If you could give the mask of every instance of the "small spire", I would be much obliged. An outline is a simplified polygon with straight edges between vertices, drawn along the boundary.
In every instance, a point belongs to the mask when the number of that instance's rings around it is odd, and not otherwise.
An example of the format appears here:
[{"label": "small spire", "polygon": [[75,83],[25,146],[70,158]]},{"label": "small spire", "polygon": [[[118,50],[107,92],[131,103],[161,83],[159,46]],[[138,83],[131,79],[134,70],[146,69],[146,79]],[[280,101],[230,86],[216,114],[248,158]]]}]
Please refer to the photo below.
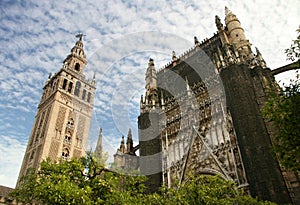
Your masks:
[{"label": "small spire", "polygon": [[52,76],[52,73],[50,71],[48,78],[49,80]]},{"label": "small spire", "polygon": [[128,132],[126,146],[127,144],[127,153],[129,153],[133,152],[133,143],[131,130],[130,127]]},{"label": "small spire", "polygon": [[125,153],[125,147],[124,136],[122,136],[121,143],[119,150],[123,153]]},{"label": "small spire", "polygon": [[227,8],[229,7],[225,6],[225,16],[226,16],[230,13],[232,12]]},{"label": "small spire", "polygon": [[218,17],[216,14],[215,19],[216,26],[219,31],[223,29],[223,24],[222,24],[220,19],[219,16]]},{"label": "small spire", "polygon": [[177,59],[175,51],[172,51],[172,60],[174,61],[178,60]]},{"label": "small spire", "polygon": [[227,23],[233,19],[237,19],[236,15],[232,13],[232,11],[227,8],[229,7],[225,6],[225,22],[227,26]]},{"label": "small spire", "polygon": [[101,156],[102,148],[102,128],[100,128],[99,133],[98,139],[95,151],[95,153],[97,156]]},{"label": "small spire", "polygon": [[132,135],[131,128],[129,128],[128,133],[127,137],[128,135],[128,138],[132,139]]},{"label": "small spire", "polygon": [[256,47],[256,52],[257,56],[261,56],[261,54],[258,48],[256,46],[255,49]]},{"label": "small spire", "polygon": [[187,76],[185,77],[186,85],[187,95],[190,96],[191,96],[191,91],[188,80]]},{"label": "small spire", "polygon": [[165,110],[165,106],[164,99],[163,91],[161,91],[161,104],[162,110]]},{"label": "small spire", "polygon": [[199,44],[198,38],[195,36],[194,37],[194,44],[197,45]]},{"label": "small spire", "polygon": [[148,66],[154,66],[154,61],[151,57],[149,60]]}]

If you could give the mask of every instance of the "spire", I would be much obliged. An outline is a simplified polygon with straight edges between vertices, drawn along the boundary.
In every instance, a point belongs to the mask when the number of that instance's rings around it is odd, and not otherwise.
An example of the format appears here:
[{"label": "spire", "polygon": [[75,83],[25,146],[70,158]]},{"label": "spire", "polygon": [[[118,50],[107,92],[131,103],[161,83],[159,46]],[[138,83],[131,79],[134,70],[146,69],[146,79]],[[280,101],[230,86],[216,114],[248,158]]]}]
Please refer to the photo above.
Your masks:
[{"label": "spire", "polygon": [[194,43],[195,45],[199,45],[201,43],[197,40],[199,39],[195,36],[194,37]]},{"label": "spire", "polygon": [[122,136],[121,142],[119,150],[120,152],[125,153],[125,147],[124,136]]},{"label": "spire", "polygon": [[148,67],[146,71],[146,75],[145,79],[146,83],[145,90],[146,88],[145,99],[145,106],[148,106],[149,109],[155,108],[156,104],[158,103],[157,84],[157,76],[156,71],[154,65],[154,60],[150,58],[149,60]]},{"label": "spire", "polygon": [[235,14],[233,14],[231,10],[230,11],[226,5],[225,7],[225,24],[227,25],[230,21],[234,21],[235,20],[239,22],[240,23],[238,19]]},{"label": "spire", "polygon": [[257,47],[255,47],[256,49],[256,58],[260,66],[263,66],[261,67],[266,68],[267,67],[266,64],[265,60],[263,58],[261,53]]},{"label": "spire", "polygon": [[102,128],[100,128],[98,139],[95,151],[96,156],[97,155],[101,155],[102,149]]},{"label": "spire", "polygon": [[126,147],[127,145],[126,149],[127,147],[127,153],[129,153],[133,152],[133,143],[131,129],[129,129],[127,137]]},{"label": "spire", "polygon": [[239,55],[241,58],[241,60],[246,61],[253,58],[253,54],[251,50],[251,45],[249,41],[247,39],[244,33],[244,29],[243,29],[239,20],[236,16],[236,15],[231,12],[226,6],[225,9],[225,24],[227,28],[226,34],[227,32],[228,40],[229,44],[233,45],[236,50],[238,51]]},{"label": "spire", "polygon": [[256,51],[256,55],[259,56],[261,56],[261,54],[258,48],[256,47],[255,46]]},{"label": "spire", "polygon": [[191,95],[191,91],[188,80],[187,75],[185,78],[186,84],[186,88],[188,97],[192,96]]},{"label": "spire", "polygon": [[225,6],[225,16],[226,16],[230,15],[228,14],[232,12],[227,8],[229,7]]},{"label": "spire", "polygon": [[223,24],[222,24],[220,19],[219,16],[218,17],[216,14],[215,19],[216,26],[219,32],[220,31],[223,29]]},{"label": "spire", "polygon": [[148,67],[146,71],[146,89],[156,89],[157,87],[157,80],[156,71],[154,65],[154,60],[150,58],[149,60]]},{"label": "spire", "polygon": [[84,35],[80,33],[76,35],[76,38],[79,38],[76,42],[72,49],[71,48],[71,53],[67,56],[63,63],[65,68],[72,70],[73,70],[76,72],[82,73],[85,66],[86,66],[87,62],[85,53],[83,47],[83,42],[82,40]]},{"label": "spire", "polygon": [[172,61],[177,61],[177,57],[175,51],[172,51]]}]

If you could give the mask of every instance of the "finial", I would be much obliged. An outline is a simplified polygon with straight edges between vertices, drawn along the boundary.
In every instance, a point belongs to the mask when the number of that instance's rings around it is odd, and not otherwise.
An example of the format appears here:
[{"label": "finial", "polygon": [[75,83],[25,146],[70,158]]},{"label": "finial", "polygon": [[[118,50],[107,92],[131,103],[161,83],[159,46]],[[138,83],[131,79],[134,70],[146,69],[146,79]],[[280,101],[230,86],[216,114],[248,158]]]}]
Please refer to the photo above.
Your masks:
[{"label": "finial", "polygon": [[79,38],[79,41],[82,41],[82,37],[85,36],[87,36],[81,33],[79,33],[74,37]]},{"label": "finial", "polygon": [[150,57],[148,65],[150,66],[154,66],[154,60],[151,58]]},{"label": "finial", "polygon": [[256,46],[255,49],[256,47],[256,52],[257,56],[261,55],[261,54],[258,48]]},{"label": "finial", "polygon": [[172,51],[172,60],[174,61],[178,60],[177,59],[175,51]]},{"label": "finial", "polygon": [[48,78],[49,80],[52,76],[52,73],[50,71]]},{"label": "finial", "polygon": [[216,26],[218,30],[222,30],[223,26],[223,24],[222,24],[220,19],[219,16],[217,16],[216,14],[215,19]]},{"label": "finial", "polygon": [[227,15],[230,11],[226,5],[225,8],[225,15]]},{"label": "finial", "polygon": [[198,38],[195,36],[194,37],[194,44],[197,45],[199,44]]},{"label": "finial", "polygon": [[102,136],[102,126],[100,129],[100,133]]}]

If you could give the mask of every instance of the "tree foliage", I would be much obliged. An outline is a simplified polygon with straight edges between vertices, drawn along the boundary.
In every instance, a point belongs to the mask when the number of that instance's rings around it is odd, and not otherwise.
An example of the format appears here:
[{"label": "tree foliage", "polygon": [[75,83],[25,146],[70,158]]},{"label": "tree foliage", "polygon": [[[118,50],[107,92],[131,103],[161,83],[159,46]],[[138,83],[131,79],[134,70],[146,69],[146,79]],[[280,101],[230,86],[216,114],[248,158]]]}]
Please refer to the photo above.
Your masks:
[{"label": "tree foliage", "polygon": [[287,60],[295,61],[299,61],[300,59],[300,27],[296,30],[298,34],[298,35],[296,40],[293,40],[292,44],[291,44],[290,48],[286,49],[285,48],[285,52],[287,56]]},{"label": "tree foliage", "polygon": [[219,176],[198,175],[196,176],[191,176],[186,182],[181,184],[176,188],[172,188],[162,187],[161,191],[161,195],[155,194],[151,195],[148,199],[150,203],[148,204],[174,205],[174,204],[189,205],[199,205],[203,204],[207,205],[211,204],[218,205],[247,204],[260,205],[270,205],[274,203],[259,200],[251,197],[244,192],[243,189],[238,189],[234,182],[225,180]]},{"label": "tree foliage", "polygon": [[[68,161],[61,160],[57,162],[52,162],[48,159],[40,164],[40,169],[36,172],[32,171],[27,176],[23,178],[21,184],[10,195],[19,201],[31,204],[34,202],[38,204],[50,204],[48,205],[60,204],[124,204],[123,201],[129,198],[143,193],[145,189],[144,182],[144,177],[138,176],[126,176],[119,174],[107,169],[101,161],[103,161],[88,153],[87,157],[83,157],[79,159],[72,159]],[[115,197],[116,194],[118,198]]]},{"label": "tree foliage", "polygon": [[[269,92],[269,98],[263,110],[263,115],[273,121],[278,129],[278,133],[276,133],[274,141],[274,150],[280,160],[281,165],[288,169],[296,171],[300,171],[300,102],[300,80],[298,72],[295,80],[290,80],[290,83],[287,85],[283,85],[283,88],[278,92]],[[300,68],[300,27],[297,29],[298,35],[297,39],[293,41],[292,45],[287,49],[285,51],[288,60],[297,61],[298,69]]]},{"label": "tree foliage", "polygon": [[285,167],[291,170],[300,170],[300,105],[300,92],[299,75],[297,74],[296,80],[291,80],[289,85],[283,87],[279,93],[270,93],[269,98],[263,110],[263,114],[268,118],[273,121],[278,129],[278,131],[275,136],[274,145],[274,150],[280,160],[280,163]]},{"label": "tree foliage", "polygon": [[271,204],[273,203],[259,201],[245,194],[242,190],[238,189],[233,182],[225,180],[218,176],[192,176],[184,183],[175,188],[162,187],[160,193],[145,194],[145,187],[144,183],[147,178],[140,176],[132,176],[114,172],[106,169],[100,161],[89,153],[86,158],[74,159],[67,161],[52,162],[49,160],[43,161],[38,172],[32,172],[24,178],[20,186],[12,192],[11,196],[15,198],[20,202],[52,205],[57,204],[98,204],[119,205],[128,204],[126,205],[153,204],[157,205],[170,204],[236,204]]}]

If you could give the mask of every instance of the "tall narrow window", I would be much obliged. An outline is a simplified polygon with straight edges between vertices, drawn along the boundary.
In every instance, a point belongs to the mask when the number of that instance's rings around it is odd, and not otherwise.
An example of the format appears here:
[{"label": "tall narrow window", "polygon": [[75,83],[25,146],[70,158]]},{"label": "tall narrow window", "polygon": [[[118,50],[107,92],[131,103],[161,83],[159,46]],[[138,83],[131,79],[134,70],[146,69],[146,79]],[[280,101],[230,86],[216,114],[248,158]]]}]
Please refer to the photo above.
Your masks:
[{"label": "tall narrow window", "polygon": [[69,150],[66,148],[64,148],[62,154],[62,158],[64,159],[68,159],[69,157]]},{"label": "tall narrow window", "polygon": [[70,94],[72,91],[73,83],[71,82],[69,82],[68,91]]},{"label": "tall narrow window", "polygon": [[64,139],[64,143],[69,144],[71,144],[71,133],[69,132],[67,133],[66,134]]},{"label": "tall narrow window", "polygon": [[86,90],[83,90],[82,97],[83,100],[85,100],[86,96]]},{"label": "tall narrow window", "polygon": [[79,81],[77,81],[75,87],[74,95],[79,96],[81,84]]},{"label": "tall narrow window", "polygon": [[92,93],[88,92],[87,101],[88,102],[90,103],[91,98],[91,94]]},{"label": "tall narrow window", "polygon": [[67,79],[64,79],[63,83],[62,88],[63,89],[65,90],[67,85],[67,81],[68,83]]},{"label": "tall narrow window", "polygon": [[80,64],[78,63],[75,64],[75,69],[76,71],[80,71]]}]

